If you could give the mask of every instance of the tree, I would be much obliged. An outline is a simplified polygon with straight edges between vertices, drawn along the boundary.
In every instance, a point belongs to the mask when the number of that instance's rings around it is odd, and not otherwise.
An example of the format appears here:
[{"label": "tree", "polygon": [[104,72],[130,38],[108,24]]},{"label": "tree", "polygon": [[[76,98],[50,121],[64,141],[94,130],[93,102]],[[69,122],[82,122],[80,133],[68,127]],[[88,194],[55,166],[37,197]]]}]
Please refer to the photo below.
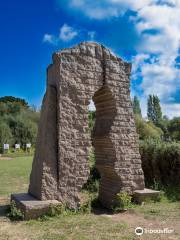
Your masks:
[{"label": "tree", "polygon": [[158,124],[162,119],[162,113],[160,104],[160,100],[159,100],[158,96],[153,96],[154,98],[154,108],[155,118],[155,122],[153,123]]},{"label": "tree", "polygon": [[10,126],[12,130],[12,132],[14,139],[15,143],[20,143],[22,147],[26,145],[24,144],[31,142],[29,143],[35,144],[37,132],[37,124],[34,122],[33,122],[25,116],[23,115],[18,115],[16,118],[12,119],[11,123],[10,121]]},{"label": "tree", "polygon": [[161,138],[163,135],[163,133],[161,129],[157,127],[151,122],[147,122],[140,117],[141,116],[135,115],[135,120],[137,133],[139,134],[139,139],[143,140],[151,138],[152,139],[161,139]]},{"label": "tree", "polygon": [[169,121],[168,128],[168,129],[170,136],[173,140],[180,141],[180,117],[177,117],[173,118],[173,119]]},{"label": "tree", "polygon": [[160,122],[161,122],[162,118],[162,113],[160,104],[160,100],[159,100],[158,96],[153,95],[149,95],[147,103],[147,108],[148,110],[147,115],[149,120],[153,122],[157,127]]},{"label": "tree", "polygon": [[140,104],[139,100],[137,96],[134,96],[133,101],[132,105],[133,103],[133,110],[134,114],[140,115],[141,117],[141,111]]},{"label": "tree", "polygon": [[10,145],[11,145],[15,143],[19,143],[23,146],[27,143],[29,142],[33,144],[35,143],[36,139],[37,132],[37,128],[39,121],[40,116],[40,112],[35,111],[33,108],[29,107],[25,100],[18,98],[13,97],[9,96],[11,97],[4,97],[0,98],[0,120],[1,126],[0,133],[0,137],[1,147],[7,140]]},{"label": "tree", "polygon": [[147,102],[147,115],[149,120],[153,122],[154,122],[155,117],[154,116],[154,111],[153,100],[153,96],[151,95],[149,95]]},{"label": "tree", "polygon": [[11,96],[5,96],[0,98],[0,102],[4,103],[8,103],[8,102],[12,103],[16,102],[14,103],[19,103],[21,106],[29,108],[27,107],[29,107],[28,104],[24,99],[18,98]]},{"label": "tree", "polygon": [[13,142],[13,137],[11,131],[11,130],[7,124],[8,123],[6,123],[1,120],[0,121],[0,151],[2,154],[3,150],[3,144],[12,144]]}]

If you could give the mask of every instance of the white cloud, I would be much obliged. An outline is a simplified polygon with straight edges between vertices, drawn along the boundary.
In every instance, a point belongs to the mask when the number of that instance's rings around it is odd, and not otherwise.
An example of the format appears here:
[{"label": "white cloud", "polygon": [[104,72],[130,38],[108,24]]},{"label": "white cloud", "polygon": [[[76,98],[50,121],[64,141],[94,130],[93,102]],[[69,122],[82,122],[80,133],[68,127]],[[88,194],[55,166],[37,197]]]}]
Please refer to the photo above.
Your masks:
[{"label": "white cloud", "polygon": [[70,41],[75,38],[78,34],[78,30],[76,30],[72,27],[66,24],[64,24],[60,29],[60,31],[59,36],[58,36],[51,34],[46,33],[43,37],[43,42],[49,43],[55,45],[56,45],[61,41],[67,42]]},{"label": "white cloud", "polygon": [[[162,103],[172,99],[173,94],[180,90],[180,74],[179,69],[176,68],[176,64],[175,60],[178,56],[178,52],[180,47],[180,20],[179,16],[180,8],[175,1],[165,1],[169,3],[174,4],[174,6],[164,5],[152,5],[146,6],[138,11],[136,19],[134,18],[137,30],[142,38],[142,42],[140,44],[137,48],[139,54],[134,58],[135,60],[134,72],[140,74],[142,78],[142,82],[141,86],[143,90],[146,97],[150,94],[157,94],[160,98]],[[171,103],[162,105],[167,107],[166,112],[172,116],[174,110],[174,115],[180,112],[175,110],[175,107],[170,107],[173,106],[180,107],[180,105],[174,105]],[[138,70],[138,56],[140,57],[144,54],[149,54],[149,58],[143,59],[140,64],[140,73]],[[152,30],[156,30],[156,34],[150,34],[147,32]],[[133,75],[133,78],[136,79],[138,75]]]},{"label": "white cloud", "polygon": [[169,97],[172,93],[176,91],[176,84],[175,74],[173,70],[173,68],[156,64],[153,65],[149,64],[145,64],[142,69],[142,76],[143,78],[142,87],[144,91],[145,96],[147,96],[150,94],[155,94],[159,96],[162,100]]},{"label": "white cloud", "polygon": [[43,38],[43,42],[47,42],[53,44],[55,44],[56,40],[55,42],[55,37],[53,35],[49,34],[45,34]]},{"label": "white cloud", "polygon": [[139,86],[143,92],[142,101],[144,104],[148,94],[158,94],[163,105],[167,107],[167,111],[170,115],[180,113],[177,110],[180,104],[174,105],[170,101],[177,92],[180,91],[180,72],[175,59],[179,56],[180,42],[180,0],[117,0],[91,1],[93,0],[68,0],[69,7],[73,10],[83,12],[81,13],[92,19],[101,20],[109,18],[122,16],[127,10],[131,10],[137,13],[129,18],[129,19],[135,27],[141,40],[137,47],[136,45],[137,55],[132,58],[133,63],[132,78],[135,82],[137,79],[142,78],[142,84]]},{"label": "white cloud", "polygon": [[154,1],[152,0],[137,0],[139,1],[131,0],[106,0],[102,1],[82,0],[69,0],[69,6],[74,9],[82,11],[84,14],[90,18],[99,20],[112,17],[117,17],[122,14],[128,9],[137,10]]},{"label": "white cloud", "polygon": [[61,39],[63,41],[69,41],[76,37],[78,35],[78,31],[73,28],[70,26],[66,24],[64,24],[60,29],[59,39]]},{"label": "white cloud", "polygon": [[175,117],[179,117],[180,115],[180,103],[167,103],[169,104],[165,103],[167,104],[162,104],[162,108],[164,115],[166,115],[170,117],[171,118]]},{"label": "white cloud", "polygon": [[94,31],[89,31],[85,29],[76,29],[72,27],[65,23],[64,23],[60,29],[59,31],[59,35],[55,35],[46,33],[43,37],[43,42],[51,44],[56,45],[61,41],[64,42],[68,42],[72,40],[76,37],[78,36],[85,37],[85,38],[90,40],[93,41],[96,35],[96,32]]}]

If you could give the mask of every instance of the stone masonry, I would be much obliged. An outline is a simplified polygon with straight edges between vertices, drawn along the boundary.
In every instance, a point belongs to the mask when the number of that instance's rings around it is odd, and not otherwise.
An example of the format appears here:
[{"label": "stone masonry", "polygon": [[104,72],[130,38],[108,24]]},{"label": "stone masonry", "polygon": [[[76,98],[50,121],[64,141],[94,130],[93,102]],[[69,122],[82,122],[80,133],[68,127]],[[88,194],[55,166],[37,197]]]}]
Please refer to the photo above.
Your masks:
[{"label": "stone masonry", "polygon": [[134,120],[130,96],[130,78],[131,65],[113,54],[106,48],[99,44],[91,42],[84,42],[74,47],[57,52],[53,56],[53,63],[48,67],[47,74],[47,89],[43,102],[37,142],[30,180],[29,193],[40,200],[57,200],[66,204],[72,208],[77,208],[79,204],[79,194],[89,175],[89,167],[88,158],[90,149],[92,145],[91,141],[91,137],[88,130],[88,106],[92,98],[96,107],[96,120],[93,132],[93,145],[95,150],[96,164],[101,176],[101,180],[99,194],[99,199],[105,207],[110,207],[117,193],[121,191],[126,191],[131,194],[136,190],[144,190],[144,178],[142,169]]}]

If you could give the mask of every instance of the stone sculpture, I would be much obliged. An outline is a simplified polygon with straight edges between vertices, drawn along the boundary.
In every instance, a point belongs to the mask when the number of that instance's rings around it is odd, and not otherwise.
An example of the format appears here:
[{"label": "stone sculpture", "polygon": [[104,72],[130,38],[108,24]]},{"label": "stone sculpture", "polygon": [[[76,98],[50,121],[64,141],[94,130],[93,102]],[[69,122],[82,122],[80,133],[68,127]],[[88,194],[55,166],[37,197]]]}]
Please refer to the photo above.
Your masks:
[{"label": "stone sculpture", "polygon": [[96,120],[93,135],[93,145],[95,150],[96,166],[100,173],[101,177],[99,195],[99,199],[105,207],[110,207],[117,193],[121,191],[126,191],[131,194],[136,190],[144,190],[144,179],[139,151],[138,141],[138,137],[136,132],[130,96],[130,80],[131,64],[125,62],[103,46],[99,44],[91,42],[84,42],[74,47],[57,52],[53,56],[53,63],[48,67],[47,74],[47,89],[43,102],[35,155],[30,180],[29,193],[39,200],[57,200],[66,204],[71,208],[77,208],[79,204],[79,194],[83,186],[87,181],[89,174],[89,167],[88,158],[90,149],[92,145],[91,141],[91,137],[88,130],[88,106],[92,98],[96,107]]}]

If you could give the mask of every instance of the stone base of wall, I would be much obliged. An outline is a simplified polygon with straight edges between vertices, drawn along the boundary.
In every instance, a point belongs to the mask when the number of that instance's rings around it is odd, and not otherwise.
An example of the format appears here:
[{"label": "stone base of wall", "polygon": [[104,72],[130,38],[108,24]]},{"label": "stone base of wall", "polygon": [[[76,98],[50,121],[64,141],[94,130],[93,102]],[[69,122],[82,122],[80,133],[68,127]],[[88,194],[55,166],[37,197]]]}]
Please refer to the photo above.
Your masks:
[{"label": "stone base of wall", "polygon": [[145,188],[144,190],[138,190],[134,191],[133,196],[134,201],[139,204],[141,204],[146,201],[151,200],[157,200],[158,196],[159,198],[160,192],[161,191],[157,191]]},{"label": "stone base of wall", "polygon": [[19,194],[12,194],[11,197],[11,201],[15,201],[15,203],[18,209],[22,210],[21,211],[24,215],[24,220],[35,219],[45,214],[47,214],[50,208],[50,206],[60,204],[58,203],[61,203],[56,200],[50,200],[44,201],[38,200],[29,194],[27,193],[21,193]]}]

